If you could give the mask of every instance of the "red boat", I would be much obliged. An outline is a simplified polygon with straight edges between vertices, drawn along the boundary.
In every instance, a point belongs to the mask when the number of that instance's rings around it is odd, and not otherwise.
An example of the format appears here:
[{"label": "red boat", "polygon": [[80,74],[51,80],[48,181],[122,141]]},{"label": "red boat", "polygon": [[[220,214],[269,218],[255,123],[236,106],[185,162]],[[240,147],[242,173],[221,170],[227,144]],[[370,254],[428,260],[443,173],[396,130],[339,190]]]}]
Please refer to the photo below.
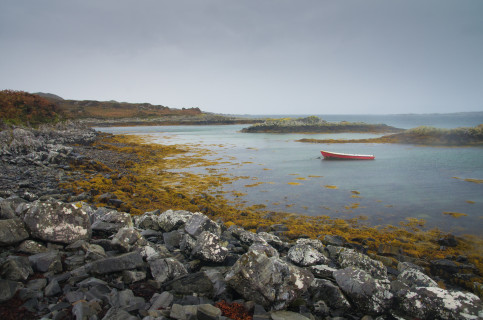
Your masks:
[{"label": "red boat", "polygon": [[340,153],[324,151],[321,151],[322,156],[323,154],[324,159],[335,159],[356,160],[374,160],[376,156],[372,155],[368,155],[352,154]]}]

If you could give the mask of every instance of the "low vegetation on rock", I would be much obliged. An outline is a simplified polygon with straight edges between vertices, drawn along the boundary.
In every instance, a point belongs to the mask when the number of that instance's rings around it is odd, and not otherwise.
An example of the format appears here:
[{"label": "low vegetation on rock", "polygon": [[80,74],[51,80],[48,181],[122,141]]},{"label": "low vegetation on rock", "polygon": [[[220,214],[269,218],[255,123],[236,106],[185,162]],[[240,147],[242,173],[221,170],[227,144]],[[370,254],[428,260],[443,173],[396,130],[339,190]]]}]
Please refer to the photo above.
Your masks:
[{"label": "low vegetation on rock", "polygon": [[266,120],[262,123],[258,123],[242,130],[242,132],[249,133],[337,133],[346,132],[369,133],[376,133],[399,132],[404,130],[383,124],[368,124],[361,122],[348,122],[344,121],[340,122],[328,122],[316,116],[310,116],[303,118],[292,118],[270,119]]}]

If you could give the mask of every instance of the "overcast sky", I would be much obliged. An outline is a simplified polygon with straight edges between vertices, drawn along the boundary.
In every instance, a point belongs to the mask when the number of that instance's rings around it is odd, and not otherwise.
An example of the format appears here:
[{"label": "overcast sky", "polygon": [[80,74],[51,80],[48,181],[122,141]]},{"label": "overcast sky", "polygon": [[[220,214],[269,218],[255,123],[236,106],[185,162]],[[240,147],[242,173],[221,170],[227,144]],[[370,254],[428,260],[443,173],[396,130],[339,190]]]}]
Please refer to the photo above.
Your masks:
[{"label": "overcast sky", "polygon": [[205,111],[221,113],[254,114],[430,113],[437,112],[483,111],[483,0],[183,0],[0,0],[0,89],[49,92],[67,99],[146,102],[174,107],[199,107]]}]

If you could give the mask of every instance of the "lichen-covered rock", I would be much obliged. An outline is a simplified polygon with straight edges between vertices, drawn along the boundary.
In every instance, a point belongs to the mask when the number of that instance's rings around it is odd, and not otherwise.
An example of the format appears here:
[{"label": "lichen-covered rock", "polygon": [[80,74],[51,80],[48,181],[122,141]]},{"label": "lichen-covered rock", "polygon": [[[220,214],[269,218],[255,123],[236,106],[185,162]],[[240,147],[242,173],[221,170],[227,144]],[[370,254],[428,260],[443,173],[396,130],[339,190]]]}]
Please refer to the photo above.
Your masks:
[{"label": "lichen-covered rock", "polygon": [[234,227],[236,228],[230,228],[231,231],[235,238],[236,238],[244,245],[250,246],[255,243],[268,243],[263,237],[259,235],[252,232],[247,231],[242,228],[238,227]]},{"label": "lichen-covered rock", "polygon": [[338,269],[334,268],[333,268],[327,265],[326,265],[320,264],[322,265],[315,265],[310,267],[309,269],[315,277],[320,278],[330,279],[334,279],[333,273]]},{"label": "lichen-covered rock", "polygon": [[295,264],[301,266],[305,267],[320,264],[324,264],[328,263],[328,258],[308,244],[297,244],[290,248],[286,257]]},{"label": "lichen-covered rock", "polygon": [[23,222],[19,219],[15,218],[13,219],[0,220],[0,246],[5,246],[15,244],[20,242],[28,238],[29,234],[26,229]]},{"label": "lichen-covered rock", "polygon": [[397,279],[410,287],[437,287],[438,285],[437,283],[428,276],[416,269],[409,268],[401,272],[397,277]]},{"label": "lichen-covered rock", "polygon": [[270,233],[264,232],[261,232],[257,233],[257,235],[262,238],[269,244],[273,247],[277,249],[279,249],[283,248],[284,244],[282,240],[277,236]]},{"label": "lichen-covered rock", "polygon": [[313,275],[307,271],[286,263],[275,257],[268,257],[263,253],[256,251],[249,251],[240,258],[231,269],[225,278],[228,284],[236,291],[248,300],[252,300],[269,308],[279,310],[284,308],[306,291],[313,280]]},{"label": "lichen-covered rock", "polygon": [[157,219],[158,224],[161,229],[168,232],[181,227],[185,225],[185,224],[191,217],[194,214],[188,211],[180,210],[175,211],[171,210],[167,210],[158,216]]},{"label": "lichen-covered rock", "polygon": [[223,262],[228,254],[229,250],[225,247],[220,245],[220,238],[216,235],[207,231],[203,231],[198,237],[195,245],[192,251],[192,255],[204,261],[219,263]]},{"label": "lichen-covered rock", "polygon": [[92,225],[92,230],[115,233],[122,228],[130,228],[134,227],[131,215],[125,212],[121,212],[103,207],[101,207],[90,214]]},{"label": "lichen-covered rock", "polygon": [[215,222],[210,219],[206,216],[200,213],[194,213],[185,224],[185,231],[189,234],[194,237],[198,237],[202,232],[207,231],[219,236],[221,235],[221,229],[219,225]]},{"label": "lichen-covered rock", "polygon": [[248,251],[257,251],[263,253],[269,257],[279,257],[279,252],[269,244],[268,243],[264,243],[256,242],[250,246]]},{"label": "lichen-covered rock", "polygon": [[393,295],[389,290],[389,284],[384,284],[376,280],[366,271],[352,267],[348,267],[334,272],[334,276],[337,283],[340,288],[344,292],[360,311],[373,315],[378,315],[384,313],[391,306],[393,299]]},{"label": "lichen-covered rock", "polygon": [[338,257],[338,261],[342,268],[351,267],[355,267],[363,270],[367,272],[376,279],[385,280],[387,279],[387,270],[383,263],[379,261],[374,260],[367,256],[352,249],[345,249],[340,252]]},{"label": "lichen-covered rock", "polygon": [[405,315],[423,320],[430,319],[479,319],[483,318],[483,305],[480,299],[475,294],[458,291],[451,291],[436,287],[419,287],[406,292],[402,296],[398,297],[398,301],[397,305],[399,310]]},{"label": "lichen-covered rock", "polygon": [[159,230],[160,230],[160,227],[158,221],[159,216],[154,214],[148,213],[147,212],[142,215],[134,217],[134,223],[136,227],[144,229]]},{"label": "lichen-covered rock", "polygon": [[111,242],[113,247],[117,248],[122,252],[127,252],[131,251],[135,247],[141,247],[146,245],[147,241],[144,239],[139,231],[133,228],[121,228],[115,235]]},{"label": "lichen-covered rock", "polygon": [[177,260],[173,258],[166,258],[162,259],[155,259],[148,262],[152,275],[154,279],[162,284],[168,281],[181,276],[187,274],[186,268]]},{"label": "lichen-covered rock", "polygon": [[303,238],[301,239],[297,239],[296,244],[301,245],[309,245],[321,253],[323,253],[325,249],[324,245],[323,244],[320,240],[314,239],[309,239]]},{"label": "lichen-covered rock", "polygon": [[28,208],[23,218],[24,222],[32,237],[46,241],[70,244],[81,239],[90,239],[91,235],[91,225],[89,216],[87,212],[73,204],[69,204],[56,201],[48,201],[44,202],[37,201],[27,204]]}]

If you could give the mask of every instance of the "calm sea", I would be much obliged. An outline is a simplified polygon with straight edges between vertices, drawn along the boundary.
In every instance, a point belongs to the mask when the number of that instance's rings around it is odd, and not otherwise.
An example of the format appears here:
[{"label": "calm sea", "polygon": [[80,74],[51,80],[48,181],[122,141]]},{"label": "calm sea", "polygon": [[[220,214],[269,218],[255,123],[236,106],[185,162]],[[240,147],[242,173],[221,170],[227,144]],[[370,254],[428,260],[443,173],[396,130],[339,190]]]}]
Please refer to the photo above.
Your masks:
[{"label": "calm sea", "polygon": [[[308,137],[319,139],[346,139],[376,137],[372,134],[279,134],[245,133],[239,131],[247,125],[230,125],[226,126],[177,126],[110,128],[95,128],[101,131],[115,133],[148,134],[161,144],[190,144],[216,150],[213,159],[227,159],[232,165],[223,164],[219,169],[225,171],[228,175],[249,177],[223,186],[223,191],[238,191],[247,195],[232,198],[245,205],[264,204],[268,210],[345,218],[366,217],[365,223],[373,225],[397,224],[410,217],[426,220],[426,228],[437,228],[457,234],[467,233],[480,235],[483,228],[483,184],[464,180],[469,179],[483,180],[483,147],[426,147],[410,145],[384,144],[308,144],[294,141]],[[425,125],[446,128],[474,126],[483,123],[483,112],[473,113],[421,115],[320,115],[328,121],[360,121],[368,123],[383,123],[402,128],[409,128]],[[320,150],[350,153],[375,154],[376,161],[325,161],[321,159]],[[206,168],[193,168],[192,172],[207,172]],[[457,218],[444,212],[465,214]]]}]

